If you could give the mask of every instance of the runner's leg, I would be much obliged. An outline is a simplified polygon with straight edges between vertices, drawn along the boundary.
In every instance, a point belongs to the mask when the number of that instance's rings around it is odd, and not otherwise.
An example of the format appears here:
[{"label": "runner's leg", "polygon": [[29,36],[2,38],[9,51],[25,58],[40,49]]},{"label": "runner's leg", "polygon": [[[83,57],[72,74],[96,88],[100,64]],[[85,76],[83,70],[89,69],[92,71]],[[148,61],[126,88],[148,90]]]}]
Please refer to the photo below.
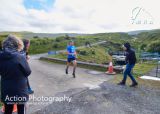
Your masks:
[{"label": "runner's leg", "polygon": [[75,74],[77,65],[77,61],[75,59],[73,62],[73,76],[75,79]]},{"label": "runner's leg", "polygon": [[71,60],[67,59],[67,65],[66,70],[66,74],[68,74],[68,70],[70,65],[70,61]]}]

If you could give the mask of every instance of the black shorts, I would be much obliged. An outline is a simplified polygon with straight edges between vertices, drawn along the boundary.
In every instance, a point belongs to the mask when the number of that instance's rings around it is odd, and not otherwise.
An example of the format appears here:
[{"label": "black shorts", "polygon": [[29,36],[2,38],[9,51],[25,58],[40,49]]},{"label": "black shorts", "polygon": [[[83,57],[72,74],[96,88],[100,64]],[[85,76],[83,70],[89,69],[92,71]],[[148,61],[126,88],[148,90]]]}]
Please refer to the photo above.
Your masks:
[{"label": "black shorts", "polygon": [[69,63],[77,59],[75,58],[67,58],[67,62],[69,62]]}]

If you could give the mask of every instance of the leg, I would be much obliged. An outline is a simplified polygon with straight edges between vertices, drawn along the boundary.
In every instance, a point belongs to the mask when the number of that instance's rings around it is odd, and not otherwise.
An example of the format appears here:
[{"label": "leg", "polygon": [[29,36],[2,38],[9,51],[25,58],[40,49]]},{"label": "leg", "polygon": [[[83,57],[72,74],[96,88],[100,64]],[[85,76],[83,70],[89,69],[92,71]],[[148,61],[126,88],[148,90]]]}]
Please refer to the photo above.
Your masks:
[{"label": "leg", "polygon": [[73,75],[75,79],[75,73],[77,65],[77,63],[75,59],[73,62]]},{"label": "leg", "polygon": [[33,94],[34,92],[31,88],[29,83],[29,79],[27,78],[28,91],[29,94]]},{"label": "leg", "polygon": [[17,104],[18,112],[18,114],[26,114],[26,109],[25,104]]},{"label": "leg", "polygon": [[123,80],[119,83],[117,84],[120,85],[125,85],[126,82],[129,69],[129,65],[127,63],[125,70],[123,74]]},{"label": "leg", "polygon": [[13,106],[13,104],[5,104],[4,107],[5,105],[5,110],[4,114],[12,114]]},{"label": "leg", "polygon": [[132,83],[137,83],[134,77],[131,73],[131,72],[128,74],[130,78],[132,81]]},{"label": "leg", "polygon": [[70,65],[70,59],[67,60],[67,61],[66,74],[68,74],[68,70]]},{"label": "leg", "polygon": [[129,73],[128,74],[130,78],[132,81],[132,85],[129,86],[132,87],[139,85],[138,84],[131,72],[134,66],[135,65],[131,65],[131,69]]},{"label": "leg", "polygon": [[121,81],[125,84],[127,79],[128,71],[127,65],[123,75],[123,80]]},{"label": "leg", "polygon": [[28,89],[31,89],[29,82],[29,79],[27,77],[27,81]]}]

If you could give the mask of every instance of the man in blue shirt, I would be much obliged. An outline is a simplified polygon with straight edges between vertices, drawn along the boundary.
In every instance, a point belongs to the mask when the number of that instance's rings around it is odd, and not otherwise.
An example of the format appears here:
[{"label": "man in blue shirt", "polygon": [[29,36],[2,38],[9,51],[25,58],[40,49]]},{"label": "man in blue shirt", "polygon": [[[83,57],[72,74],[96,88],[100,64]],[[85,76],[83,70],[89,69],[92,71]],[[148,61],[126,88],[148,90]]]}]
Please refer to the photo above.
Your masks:
[{"label": "man in blue shirt", "polygon": [[68,74],[68,69],[70,65],[71,62],[73,62],[73,73],[72,74],[75,79],[75,72],[77,64],[76,59],[77,58],[76,47],[74,46],[74,42],[72,41],[70,41],[68,46],[67,47],[67,63],[66,74]]}]

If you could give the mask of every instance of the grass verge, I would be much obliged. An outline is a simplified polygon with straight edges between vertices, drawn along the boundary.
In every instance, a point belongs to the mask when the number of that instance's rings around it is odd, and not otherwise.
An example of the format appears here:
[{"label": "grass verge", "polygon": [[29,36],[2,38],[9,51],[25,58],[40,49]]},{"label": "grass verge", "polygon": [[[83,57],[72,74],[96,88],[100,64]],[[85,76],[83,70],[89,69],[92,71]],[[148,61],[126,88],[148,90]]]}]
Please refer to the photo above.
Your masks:
[{"label": "grass verge", "polygon": [[[155,89],[160,89],[160,82],[159,81],[147,80],[142,79],[138,77],[134,78],[136,79],[139,85],[137,86],[142,86]],[[122,74],[117,74],[119,75],[114,75],[114,78],[108,81],[115,84],[116,84],[122,80],[123,76]],[[126,83],[128,85],[130,85],[132,83],[129,77],[128,76]]]}]

